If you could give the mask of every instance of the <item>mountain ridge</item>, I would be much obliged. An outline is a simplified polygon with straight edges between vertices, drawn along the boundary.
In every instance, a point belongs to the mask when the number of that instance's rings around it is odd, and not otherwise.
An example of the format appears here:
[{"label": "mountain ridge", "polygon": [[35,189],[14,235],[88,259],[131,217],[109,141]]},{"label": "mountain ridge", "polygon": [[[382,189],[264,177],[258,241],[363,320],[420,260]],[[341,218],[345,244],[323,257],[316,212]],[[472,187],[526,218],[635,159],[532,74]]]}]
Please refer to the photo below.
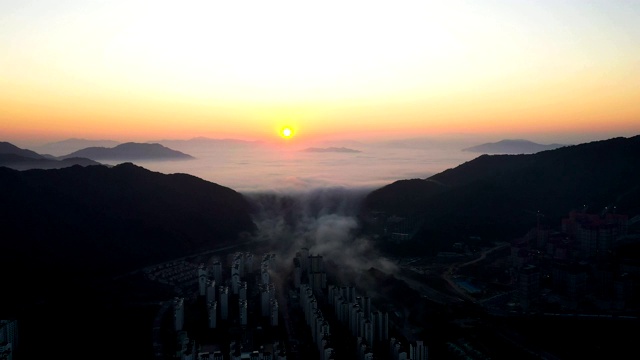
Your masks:
[{"label": "mountain ridge", "polygon": [[602,209],[608,206],[616,206],[618,210],[634,215],[640,212],[640,148],[640,135],[628,138],[616,138],[569,146],[532,154],[508,155],[483,155],[425,179],[412,179],[400,180],[373,191],[366,197],[362,217],[370,230],[382,224],[372,220],[374,214],[380,213],[401,218],[416,242],[426,247],[430,243],[434,248],[471,236],[480,236],[497,240],[507,240],[520,235],[536,223],[536,211],[546,214],[545,221],[556,222],[570,211],[585,206],[594,209]]},{"label": "mountain ridge", "polygon": [[17,155],[25,158],[36,159],[44,159],[44,156],[34,151],[26,149],[20,148],[17,146],[8,142],[0,142],[0,154],[8,154]]},{"label": "mountain ridge", "polygon": [[562,144],[548,144],[548,145],[536,143],[525,139],[505,139],[500,141],[491,143],[486,143],[462,149],[462,151],[469,152],[474,152],[490,154],[527,154],[536,153],[542,151],[551,150],[562,147],[567,146]]},{"label": "mountain ridge", "polygon": [[[130,163],[125,163],[111,167],[97,165],[84,167],[77,165],[61,169],[19,171],[0,166],[0,203],[0,270],[14,271],[23,275],[6,281],[7,288],[24,288],[23,279],[31,275],[40,277],[42,290],[15,291],[15,294],[24,294],[24,301],[48,287],[63,286],[68,282],[110,276],[224,244],[234,244],[244,234],[250,234],[257,229],[249,213],[249,204],[243,195],[229,188],[186,174],[164,174],[148,170]],[[21,301],[20,296],[5,301]]]},{"label": "mountain ridge", "polygon": [[70,138],[59,141],[51,142],[38,146],[33,147],[31,148],[41,154],[46,153],[56,157],[71,153],[75,151],[89,147],[113,147],[121,144],[121,142],[107,139],[99,140],[95,140],[80,138]]},{"label": "mountain ridge", "polygon": [[43,155],[31,150],[20,148],[8,142],[0,142],[0,166],[4,166],[12,169],[19,170],[44,169],[57,169],[77,165],[83,166],[96,165],[101,165],[99,162],[89,159],[81,157],[70,157],[66,159],[59,159],[55,157],[47,155]]},{"label": "mountain ridge", "polygon": [[114,160],[123,161],[146,160],[187,160],[194,159],[194,157],[179,151],[171,149],[163,145],[156,143],[144,143],[126,142],[111,148],[103,147],[91,147],[82,149],[60,157],[59,158],[64,159],[72,157],[82,157],[89,158],[93,160]]}]

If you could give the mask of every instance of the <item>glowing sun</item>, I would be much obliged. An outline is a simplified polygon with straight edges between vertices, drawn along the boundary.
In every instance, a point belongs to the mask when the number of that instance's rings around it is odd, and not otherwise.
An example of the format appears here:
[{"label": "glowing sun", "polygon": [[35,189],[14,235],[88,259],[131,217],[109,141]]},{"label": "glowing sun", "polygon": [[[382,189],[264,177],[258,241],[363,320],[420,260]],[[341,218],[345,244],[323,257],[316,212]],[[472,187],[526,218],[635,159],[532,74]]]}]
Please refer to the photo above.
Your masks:
[{"label": "glowing sun", "polygon": [[292,137],[293,133],[292,129],[288,127],[286,127],[281,130],[281,136],[285,138],[289,138]]}]

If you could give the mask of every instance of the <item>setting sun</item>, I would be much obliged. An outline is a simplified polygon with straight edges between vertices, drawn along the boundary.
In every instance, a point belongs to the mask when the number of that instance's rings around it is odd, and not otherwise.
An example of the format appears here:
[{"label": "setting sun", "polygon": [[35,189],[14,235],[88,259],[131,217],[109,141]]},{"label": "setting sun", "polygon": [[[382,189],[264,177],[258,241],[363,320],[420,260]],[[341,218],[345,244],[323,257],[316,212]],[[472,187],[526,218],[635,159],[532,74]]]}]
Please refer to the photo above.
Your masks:
[{"label": "setting sun", "polygon": [[282,137],[286,138],[290,138],[293,134],[293,132],[290,127],[286,127],[282,129],[281,132]]}]

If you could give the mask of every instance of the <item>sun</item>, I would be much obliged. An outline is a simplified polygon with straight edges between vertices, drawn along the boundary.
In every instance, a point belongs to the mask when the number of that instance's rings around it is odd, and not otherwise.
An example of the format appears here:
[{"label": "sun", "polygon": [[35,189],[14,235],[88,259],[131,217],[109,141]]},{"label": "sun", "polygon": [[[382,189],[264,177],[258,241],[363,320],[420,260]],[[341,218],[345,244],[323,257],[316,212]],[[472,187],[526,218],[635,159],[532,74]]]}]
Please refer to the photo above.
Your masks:
[{"label": "sun", "polygon": [[281,136],[285,138],[289,138],[293,136],[293,130],[289,127],[283,127],[281,131]]}]

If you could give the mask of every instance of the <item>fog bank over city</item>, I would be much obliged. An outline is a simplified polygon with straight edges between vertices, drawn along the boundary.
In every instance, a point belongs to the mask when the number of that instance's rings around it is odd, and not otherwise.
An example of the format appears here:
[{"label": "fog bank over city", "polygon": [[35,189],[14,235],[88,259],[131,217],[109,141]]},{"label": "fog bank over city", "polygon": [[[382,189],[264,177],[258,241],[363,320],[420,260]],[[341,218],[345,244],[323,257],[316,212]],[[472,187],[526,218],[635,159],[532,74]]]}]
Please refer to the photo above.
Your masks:
[{"label": "fog bank over city", "polygon": [[[394,263],[377,252],[370,239],[360,234],[357,213],[368,191],[361,189],[351,189],[340,187],[332,187],[312,190],[304,193],[286,194],[273,192],[255,193],[248,196],[256,209],[254,220],[258,227],[256,241],[267,244],[277,254],[278,268],[286,272],[290,270],[292,260],[299,251],[307,248],[309,255],[321,255],[330,268],[340,277],[338,280],[346,284],[352,284],[356,280],[353,276],[372,267],[387,273],[394,273],[397,269]],[[340,266],[338,270],[334,265]]]}]

